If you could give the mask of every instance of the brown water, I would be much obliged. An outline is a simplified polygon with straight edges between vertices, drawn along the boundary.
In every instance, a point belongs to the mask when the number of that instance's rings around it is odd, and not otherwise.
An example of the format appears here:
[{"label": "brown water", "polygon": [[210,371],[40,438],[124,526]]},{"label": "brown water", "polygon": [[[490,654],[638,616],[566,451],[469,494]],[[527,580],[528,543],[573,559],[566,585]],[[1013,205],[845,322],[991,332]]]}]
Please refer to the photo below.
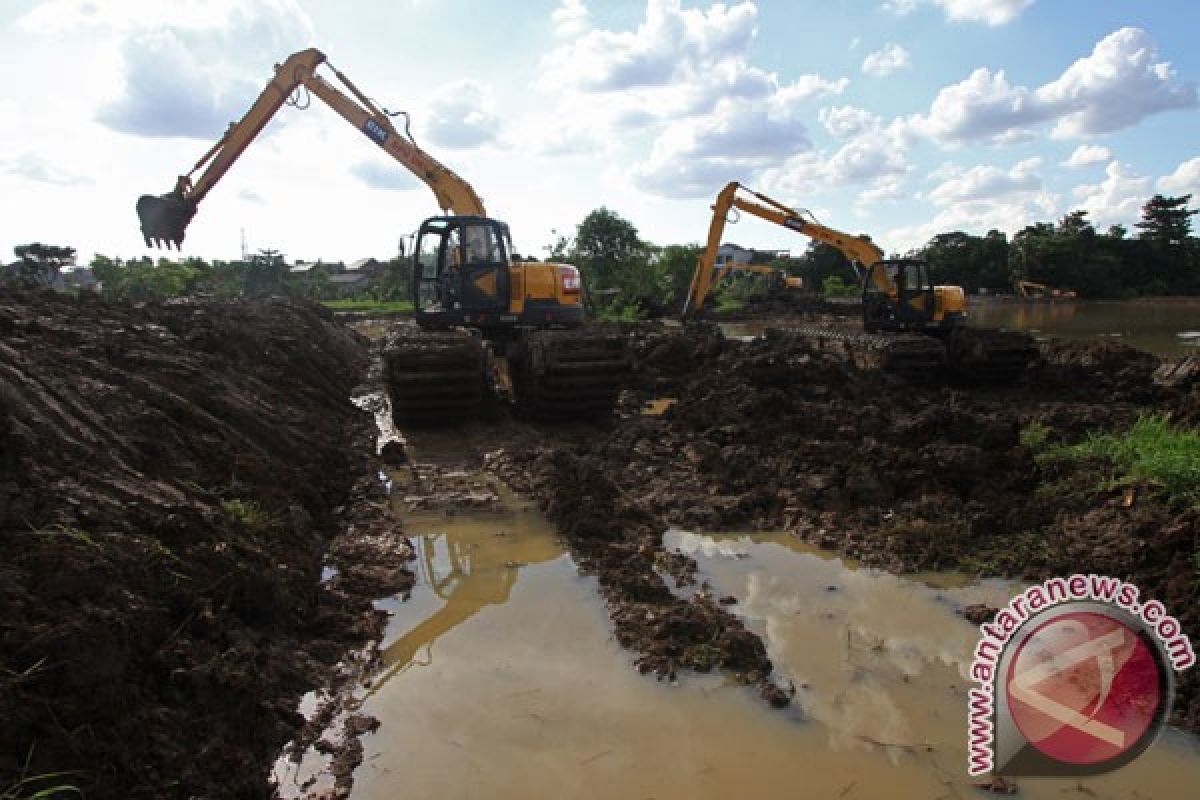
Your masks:
[{"label": "brown water", "polygon": [[[1041,337],[1053,336],[1076,340],[1117,340],[1164,357],[1200,355],[1200,298],[1181,298],[1120,301],[998,301],[973,298],[969,302],[970,324],[974,327],[1002,328],[1025,331]],[[788,328],[789,320],[722,322],[720,326],[726,336],[745,339],[761,335],[767,327]],[[860,329],[857,321],[849,317],[842,322],[850,331]]]},{"label": "brown water", "polygon": [[1162,356],[1200,355],[1200,298],[1175,298],[1170,300],[1088,301],[971,302],[969,309],[971,324],[978,327],[1000,327],[1079,340],[1111,338]]},{"label": "brown water", "polygon": [[[789,536],[701,536],[675,531],[667,533],[667,545],[693,554],[720,592],[738,597],[737,611],[764,636],[780,675],[799,687],[794,708],[773,712],[749,691],[718,675],[688,676],[673,686],[635,673],[630,655],[615,643],[593,579],[579,576],[557,543],[551,525],[528,504],[506,493],[502,509],[447,516],[425,512],[405,515],[406,529],[421,542],[420,580],[410,599],[385,604],[395,615],[388,630],[384,672],[363,695],[363,711],[382,720],[380,731],[364,738],[365,761],[355,774],[354,798],[723,798],[736,797],[925,798],[974,796],[964,769],[965,665],[977,632],[953,611],[966,602],[1003,602],[1014,588],[1001,583],[947,589],[851,566],[805,547]],[[1080,785],[1022,780],[1022,797],[1191,798],[1200,786],[1200,758],[1195,741],[1172,733],[1130,767]],[[963,582],[962,576],[930,576],[930,582],[952,587]]]}]

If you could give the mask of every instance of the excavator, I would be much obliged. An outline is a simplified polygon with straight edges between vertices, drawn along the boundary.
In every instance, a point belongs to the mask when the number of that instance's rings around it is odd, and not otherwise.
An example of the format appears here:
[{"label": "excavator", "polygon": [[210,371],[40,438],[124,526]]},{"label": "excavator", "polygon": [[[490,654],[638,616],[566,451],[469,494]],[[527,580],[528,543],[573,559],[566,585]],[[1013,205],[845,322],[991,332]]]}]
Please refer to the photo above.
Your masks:
[{"label": "excavator", "polygon": [[862,334],[822,328],[789,328],[793,333],[811,338],[820,346],[845,353],[861,366],[889,370],[913,381],[937,380],[951,373],[977,380],[1006,380],[1018,375],[1038,353],[1032,338],[1020,333],[968,328],[965,295],[961,287],[932,285],[924,262],[915,258],[885,259],[884,252],[867,237],[848,234],[817,222],[811,215],[791,208],[737,182],[730,182],[716,196],[706,244],[698,260],[682,312],[684,321],[700,310],[722,272],[714,268],[717,251],[731,211],[744,212],[835,247],[852,263],[862,287]]},{"label": "excavator", "polygon": [[[305,107],[313,94],[429,187],[444,215],[427,218],[416,232],[410,290],[418,328],[394,335],[385,346],[385,372],[397,424],[408,425],[453,423],[474,417],[496,393],[507,397],[530,418],[592,417],[610,412],[632,366],[632,356],[622,335],[586,326],[580,273],[571,265],[521,260],[515,255],[508,225],[487,215],[482,199],[468,182],[420,148],[412,137],[406,112],[390,112],[375,103],[316,49],[305,49],[286,58],[250,108],[165,195],[139,197],[136,207],[147,246],[180,246],[199,205],[284,104]],[[327,65],[343,89],[316,73],[320,66]],[[405,118],[403,134],[391,121],[399,115]]]}]

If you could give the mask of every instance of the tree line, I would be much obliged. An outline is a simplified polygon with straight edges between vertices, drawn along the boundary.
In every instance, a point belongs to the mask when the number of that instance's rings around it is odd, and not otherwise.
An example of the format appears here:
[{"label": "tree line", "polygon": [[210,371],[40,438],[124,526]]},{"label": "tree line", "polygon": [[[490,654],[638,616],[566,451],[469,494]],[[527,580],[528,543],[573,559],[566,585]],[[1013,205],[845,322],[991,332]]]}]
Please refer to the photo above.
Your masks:
[{"label": "tree line", "polygon": [[[1090,298],[1124,298],[1148,295],[1200,295],[1200,241],[1192,235],[1191,195],[1172,197],[1156,195],[1145,202],[1135,235],[1118,224],[1097,232],[1085,211],[1071,211],[1056,223],[1032,223],[1010,237],[995,229],[982,236],[956,231],[935,235],[928,243],[902,255],[925,259],[934,283],[959,285],[969,292],[1010,292],[1016,281],[1033,281]],[[657,245],[642,239],[635,224],[603,206],[589,213],[576,227],[573,236],[560,236],[547,248],[548,259],[579,266],[591,311],[602,318],[630,319],[677,314],[683,303],[702,247],[698,244]],[[303,275],[292,272],[279,251],[263,250],[246,260],[209,262],[198,258],[173,259],[145,257],[123,260],[96,254],[90,265],[106,296],[142,300],[201,294],[220,298],[281,295],[318,301],[332,298],[329,268],[319,264]],[[846,258],[833,247],[811,240],[800,256],[768,262],[788,274],[804,278],[806,286],[832,294],[854,292],[855,273]],[[5,276],[9,284],[58,268],[74,259],[74,249],[37,244],[17,247],[18,265]],[[411,262],[401,256],[388,261],[382,278],[362,294],[364,299],[391,301],[410,299]],[[758,275],[740,274],[714,294],[717,304],[735,304],[763,287]]]}]

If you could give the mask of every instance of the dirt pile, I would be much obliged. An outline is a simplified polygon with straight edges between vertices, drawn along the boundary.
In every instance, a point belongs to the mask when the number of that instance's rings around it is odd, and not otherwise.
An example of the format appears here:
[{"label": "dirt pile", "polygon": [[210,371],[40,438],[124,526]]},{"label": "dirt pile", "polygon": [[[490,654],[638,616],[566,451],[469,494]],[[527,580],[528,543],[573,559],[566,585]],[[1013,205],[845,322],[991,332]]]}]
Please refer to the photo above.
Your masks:
[{"label": "dirt pile", "polygon": [[314,308],[280,302],[149,306],[110,305],[92,297],[4,293],[0,300],[0,717],[0,788],[26,775],[71,771],[56,782],[78,785],[88,797],[263,796],[268,793],[266,767],[277,750],[305,721],[294,712],[297,697],[368,632],[318,590],[322,551],[360,466],[347,433],[365,417],[348,400],[366,359],[363,342]]},{"label": "dirt pile", "polygon": [[[863,371],[801,338],[777,332],[750,342],[723,341],[710,332],[643,336],[637,347],[643,370],[640,390],[625,397],[623,422],[570,448],[558,447],[526,458],[535,473],[545,476],[534,488],[563,519],[575,519],[583,539],[612,529],[672,525],[698,530],[788,529],[802,537],[892,571],[951,569],[1031,579],[1079,571],[1105,573],[1133,581],[1177,614],[1194,637],[1200,630],[1200,586],[1193,557],[1200,546],[1196,510],[1170,506],[1147,485],[1129,506],[1122,491],[1101,490],[1104,473],[1095,463],[1040,465],[1021,436],[1036,421],[1050,440],[1077,441],[1089,431],[1121,431],[1143,413],[1169,411],[1180,403],[1180,391],[1153,382],[1157,359],[1121,345],[1048,344],[1042,361],[1013,386],[915,386],[878,371]],[[1193,727],[1200,723],[1200,694],[1190,672],[1181,681],[1176,720]],[[672,396],[678,400],[660,416],[639,415],[638,407],[650,396]],[[657,560],[673,558],[640,541]],[[632,563],[639,549],[624,555]]]}]

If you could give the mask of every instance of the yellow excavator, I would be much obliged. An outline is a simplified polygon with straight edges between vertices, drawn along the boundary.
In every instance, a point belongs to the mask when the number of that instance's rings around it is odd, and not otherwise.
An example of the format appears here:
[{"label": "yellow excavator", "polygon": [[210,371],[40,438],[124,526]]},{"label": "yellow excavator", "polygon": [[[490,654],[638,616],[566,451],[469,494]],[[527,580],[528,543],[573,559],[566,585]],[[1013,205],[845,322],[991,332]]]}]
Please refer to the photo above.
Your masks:
[{"label": "yellow excavator", "polygon": [[1037,353],[1033,340],[1024,334],[968,328],[965,295],[961,287],[932,285],[925,262],[915,258],[885,259],[884,252],[867,237],[852,235],[818,223],[809,213],[799,211],[733,181],[717,194],[705,247],[699,258],[682,312],[684,320],[700,310],[722,272],[714,268],[717,252],[731,211],[745,212],[837,248],[851,262],[862,285],[862,334],[819,328],[788,328],[798,334],[809,336],[821,345],[847,353],[862,366],[880,367],[912,379],[926,380],[940,377],[949,369],[976,379],[1008,379],[1023,371]]},{"label": "yellow excavator", "polygon": [[[390,113],[371,100],[315,48],[294,53],[280,66],[252,106],[166,195],[140,197],[136,207],[147,246],[181,246],[187,228],[201,202],[284,104],[299,105],[297,91],[313,94],[431,188],[444,215],[428,218],[418,229],[414,246],[411,293],[418,329],[390,338],[385,354],[386,375],[395,417],[400,424],[450,423],[475,415],[494,389],[514,400],[521,410],[536,417],[588,417],[610,412],[633,362],[624,336],[586,327],[580,273],[571,265],[521,260],[514,254],[508,225],[487,216],[483,202],[469,183],[417,146],[410,133],[405,112]],[[345,92],[316,73],[323,64],[329,67]],[[403,134],[392,123],[394,115],[406,118]]]}]

